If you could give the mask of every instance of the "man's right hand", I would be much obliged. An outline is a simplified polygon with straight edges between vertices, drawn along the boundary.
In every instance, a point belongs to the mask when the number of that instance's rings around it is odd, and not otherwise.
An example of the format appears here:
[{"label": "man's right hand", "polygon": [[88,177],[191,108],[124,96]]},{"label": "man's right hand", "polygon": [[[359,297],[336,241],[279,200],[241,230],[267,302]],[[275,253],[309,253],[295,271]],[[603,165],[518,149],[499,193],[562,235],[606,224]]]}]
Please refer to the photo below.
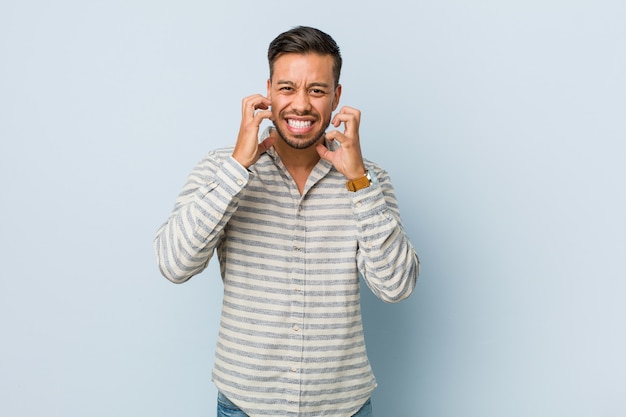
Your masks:
[{"label": "man's right hand", "polygon": [[242,119],[236,144],[232,156],[236,160],[247,169],[256,162],[262,153],[263,153],[273,145],[275,138],[271,136],[260,143],[258,141],[259,129],[260,125],[264,119],[272,120],[272,113],[269,109],[271,103],[269,99],[259,94],[243,98],[242,105]]}]

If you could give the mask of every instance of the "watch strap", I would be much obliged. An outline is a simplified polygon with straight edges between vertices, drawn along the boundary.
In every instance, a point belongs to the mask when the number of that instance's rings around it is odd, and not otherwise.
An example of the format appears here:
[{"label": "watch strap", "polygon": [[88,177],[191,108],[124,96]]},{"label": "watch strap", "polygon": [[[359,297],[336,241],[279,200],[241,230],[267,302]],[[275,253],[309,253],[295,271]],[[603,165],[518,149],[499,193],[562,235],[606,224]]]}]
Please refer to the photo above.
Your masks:
[{"label": "watch strap", "polygon": [[346,187],[349,191],[354,192],[369,187],[371,183],[371,178],[368,171],[367,173],[367,170],[363,177],[358,178],[353,180],[348,180],[346,183]]}]

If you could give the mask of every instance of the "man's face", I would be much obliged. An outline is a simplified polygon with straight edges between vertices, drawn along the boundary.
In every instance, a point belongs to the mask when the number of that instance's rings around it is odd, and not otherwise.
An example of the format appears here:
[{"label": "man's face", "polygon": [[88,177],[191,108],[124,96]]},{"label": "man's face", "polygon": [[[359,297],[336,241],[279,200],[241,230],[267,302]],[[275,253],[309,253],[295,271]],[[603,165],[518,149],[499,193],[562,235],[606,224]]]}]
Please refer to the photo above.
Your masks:
[{"label": "man's face", "polygon": [[305,149],[317,143],[323,137],[331,119],[332,113],[338,105],[341,92],[341,85],[335,86],[333,74],[333,58],[329,55],[288,53],[280,56],[275,60],[272,79],[268,80],[268,97],[271,101],[271,109],[273,117],[273,123],[282,139],[291,147],[297,149]]}]

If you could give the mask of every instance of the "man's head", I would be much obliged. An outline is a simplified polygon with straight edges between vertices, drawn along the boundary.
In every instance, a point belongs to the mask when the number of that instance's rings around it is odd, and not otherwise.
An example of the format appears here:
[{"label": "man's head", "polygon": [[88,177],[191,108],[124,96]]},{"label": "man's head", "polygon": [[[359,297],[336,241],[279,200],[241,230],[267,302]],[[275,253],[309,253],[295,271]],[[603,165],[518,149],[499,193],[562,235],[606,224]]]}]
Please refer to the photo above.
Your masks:
[{"label": "man's head", "polygon": [[331,36],[317,29],[303,26],[299,26],[294,28],[279,35],[270,43],[268,50],[268,58],[270,73],[270,81],[274,73],[274,64],[276,60],[280,55],[288,53],[308,54],[313,53],[321,55],[330,55],[333,60],[333,72],[335,87],[339,84],[340,75],[342,64],[342,60],[339,47]]},{"label": "man's head", "polygon": [[268,55],[270,66],[270,77],[267,83],[268,98],[271,102],[272,120],[278,134],[286,144],[295,149],[307,149],[323,140],[326,128],[330,125],[332,113],[338,105],[342,88],[338,82],[341,68],[341,58],[338,46],[330,36],[316,29],[305,27],[298,27],[280,35],[270,44]]}]

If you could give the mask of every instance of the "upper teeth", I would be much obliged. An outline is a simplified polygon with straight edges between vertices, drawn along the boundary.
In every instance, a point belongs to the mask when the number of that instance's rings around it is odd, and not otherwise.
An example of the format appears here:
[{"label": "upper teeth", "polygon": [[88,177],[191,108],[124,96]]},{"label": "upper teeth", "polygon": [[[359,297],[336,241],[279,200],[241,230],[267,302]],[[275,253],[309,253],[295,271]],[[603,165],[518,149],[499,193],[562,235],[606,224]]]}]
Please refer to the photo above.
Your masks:
[{"label": "upper teeth", "polygon": [[290,126],[297,129],[301,129],[309,127],[311,125],[311,121],[305,121],[295,120],[289,119],[288,122]]}]

